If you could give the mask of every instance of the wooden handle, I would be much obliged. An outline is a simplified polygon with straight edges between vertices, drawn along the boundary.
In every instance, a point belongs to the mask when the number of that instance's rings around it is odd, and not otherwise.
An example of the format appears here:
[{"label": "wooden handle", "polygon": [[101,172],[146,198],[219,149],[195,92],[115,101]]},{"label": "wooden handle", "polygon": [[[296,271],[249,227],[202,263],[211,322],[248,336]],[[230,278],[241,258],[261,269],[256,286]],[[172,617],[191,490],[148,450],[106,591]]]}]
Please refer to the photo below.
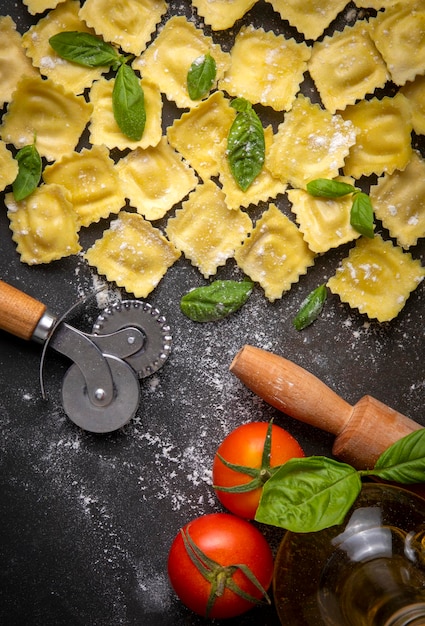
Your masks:
[{"label": "wooden handle", "polygon": [[42,317],[46,310],[46,306],[40,302],[17,289],[0,280],[0,328],[16,336],[26,340],[30,340],[38,323]]},{"label": "wooden handle", "polygon": [[313,375],[294,363],[280,356],[252,346],[246,345],[238,352],[230,366],[230,370],[250,389],[273,406],[290,416],[316,427],[336,435],[342,432],[349,421],[352,413],[352,407]]},{"label": "wooden handle", "polygon": [[401,438],[423,427],[412,420],[370,396],[364,396],[352,407],[331,390],[315,376],[285,358],[251,346],[244,346],[231,363],[230,369],[244,384],[274,407],[294,418],[336,435],[336,439],[333,448],[333,454],[358,469],[366,469],[373,468],[379,456],[391,445]]}]

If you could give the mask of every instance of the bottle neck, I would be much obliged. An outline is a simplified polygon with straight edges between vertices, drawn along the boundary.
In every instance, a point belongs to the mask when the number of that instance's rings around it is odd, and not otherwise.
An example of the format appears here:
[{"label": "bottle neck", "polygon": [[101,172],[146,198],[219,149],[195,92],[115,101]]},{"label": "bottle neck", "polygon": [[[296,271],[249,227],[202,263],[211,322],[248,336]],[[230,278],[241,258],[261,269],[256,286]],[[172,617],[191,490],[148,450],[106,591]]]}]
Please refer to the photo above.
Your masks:
[{"label": "bottle neck", "polygon": [[425,602],[409,605],[405,607],[391,616],[384,626],[423,626],[425,623]]}]

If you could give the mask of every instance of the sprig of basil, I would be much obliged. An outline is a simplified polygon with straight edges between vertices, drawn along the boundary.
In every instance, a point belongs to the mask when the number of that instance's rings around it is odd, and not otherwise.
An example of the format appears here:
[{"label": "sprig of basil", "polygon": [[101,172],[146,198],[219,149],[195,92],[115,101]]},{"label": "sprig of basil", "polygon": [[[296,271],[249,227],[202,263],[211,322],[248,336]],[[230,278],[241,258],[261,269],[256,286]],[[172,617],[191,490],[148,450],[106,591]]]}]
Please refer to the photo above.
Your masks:
[{"label": "sprig of basil", "polygon": [[12,189],[15,200],[20,201],[29,196],[36,188],[40,182],[42,170],[42,160],[39,154],[34,140],[33,144],[25,146],[17,152],[15,159],[18,161],[18,172],[17,176],[12,184]]},{"label": "sprig of basil", "polygon": [[297,330],[302,330],[308,326],[318,318],[324,306],[327,296],[326,284],[322,284],[311,292],[303,301],[297,314],[293,320],[293,324]]},{"label": "sprig of basil", "polygon": [[194,321],[201,322],[217,321],[227,316],[241,308],[245,303],[251,294],[253,287],[253,282],[246,280],[240,282],[229,280],[217,280],[206,286],[196,288],[190,291],[181,298],[180,305],[181,311],[188,317]]},{"label": "sprig of basil", "polygon": [[204,97],[210,90],[216,78],[216,63],[214,58],[208,53],[196,58],[190,66],[187,76],[187,86],[189,97],[193,100],[198,100]]},{"label": "sprig of basil", "polygon": [[89,33],[70,31],[55,34],[49,39],[49,43],[59,56],[69,61],[88,67],[110,66],[116,73],[112,97],[112,105],[114,117],[122,133],[131,140],[139,141],[143,134],[146,122],[146,114],[143,89],[140,80],[134,71],[127,63],[127,58],[119,54],[113,46],[105,42],[100,38]]},{"label": "sprig of basil", "polygon": [[51,46],[60,57],[64,59],[86,67],[112,66],[116,70],[121,63],[121,57],[115,48],[99,37],[86,32],[70,31],[65,31],[50,37],[49,42]]},{"label": "sprig of basil", "polygon": [[385,480],[408,484],[425,482],[425,429],[420,429],[397,441],[380,456],[372,470],[356,470],[351,466],[326,457],[316,456],[299,459],[292,459],[283,465],[264,485],[260,502],[255,519],[260,522],[284,528],[296,532],[311,532],[321,530],[342,522],[361,490],[361,478],[369,476],[375,476]]},{"label": "sprig of basil", "polygon": [[113,111],[115,119],[121,131],[125,135],[130,139],[136,141],[140,140],[144,131],[146,120],[146,114],[144,102],[144,93],[140,81],[132,69],[132,68],[123,63],[118,70],[115,79],[112,97]]},{"label": "sprig of basil", "polygon": [[227,156],[231,172],[239,187],[245,192],[261,171],[263,167],[265,159],[265,145],[264,130],[259,117],[252,107],[251,103],[243,98],[237,98],[231,102],[231,106],[238,111],[237,115],[230,128],[227,140]]},{"label": "sprig of basil", "polygon": [[373,207],[369,196],[357,188],[350,184],[339,181],[319,178],[309,182],[306,186],[307,192],[314,197],[337,198],[352,194],[353,201],[350,213],[350,224],[359,233],[369,238],[374,238],[374,216]]}]

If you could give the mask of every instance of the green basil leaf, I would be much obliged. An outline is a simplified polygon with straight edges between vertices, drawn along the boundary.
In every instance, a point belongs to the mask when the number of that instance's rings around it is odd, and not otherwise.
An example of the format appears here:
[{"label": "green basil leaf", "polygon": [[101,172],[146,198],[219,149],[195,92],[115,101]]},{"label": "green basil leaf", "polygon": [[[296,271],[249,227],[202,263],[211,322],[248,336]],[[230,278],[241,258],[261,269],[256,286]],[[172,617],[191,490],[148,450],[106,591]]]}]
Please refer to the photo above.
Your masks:
[{"label": "green basil leaf", "polygon": [[425,483],[425,428],[413,432],[395,443],[386,450],[378,459],[371,473],[385,480],[393,481],[404,484],[421,483]]},{"label": "green basil leaf", "polygon": [[227,141],[227,156],[231,172],[236,182],[243,191],[246,191],[261,171],[263,167],[265,158],[265,148],[264,129],[258,116],[249,102],[242,98],[238,98],[231,103],[238,113],[230,128]]},{"label": "green basil leaf", "polygon": [[181,298],[180,306],[183,313],[193,321],[202,322],[217,321],[240,309],[245,303],[251,294],[253,287],[253,282],[246,280],[241,282],[229,280],[219,280],[211,283],[210,285],[193,289]]},{"label": "green basil leaf", "polygon": [[113,46],[103,41],[101,38],[86,32],[66,31],[53,36],[48,40],[51,46],[59,56],[67,60],[87,67],[112,66],[116,69],[120,63],[120,56]]},{"label": "green basil leaf", "polygon": [[210,90],[216,78],[216,63],[213,57],[209,53],[200,56],[193,61],[187,75],[187,86],[189,95],[192,100],[198,100],[205,96]]},{"label": "green basil leaf", "polygon": [[354,195],[350,216],[350,224],[359,233],[369,238],[374,238],[374,214],[371,201],[368,195],[362,192],[359,192]]},{"label": "green basil leaf", "polygon": [[293,320],[293,324],[297,330],[302,330],[312,323],[320,314],[326,301],[327,293],[326,285],[322,284],[311,292],[304,300],[302,303],[299,311]]},{"label": "green basil leaf", "polygon": [[12,185],[13,194],[16,201],[21,201],[31,194],[36,188],[40,181],[42,169],[42,162],[41,158],[34,143],[34,144],[25,146],[21,150],[20,149],[15,157],[18,163],[18,173],[16,178]]},{"label": "green basil leaf", "polygon": [[139,141],[143,134],[146,121],[146,114],[144,100],[144,93],[139,79],[131,67],[123,63],[118,70],[115,79],[112,97],[113,111],[115,119],[122,133],[132,140]]},{"label": "green basil leaf", "polygon": [[314,456],[301,459],[290,459],[265,483],[257,512],[255,517],[256,521],[280,527],[295,532],[315,532],[342,522],[361,490],[361,481],[359,473],[351,466],[326,457]]},{"label": "green basil leaf", "polygon": [[355,187],[345,182],[328,179],[319,178],[309,182],[306,186],[307,192],[311,195],[316,197],[333,198],[342,197],[356,191]]}]

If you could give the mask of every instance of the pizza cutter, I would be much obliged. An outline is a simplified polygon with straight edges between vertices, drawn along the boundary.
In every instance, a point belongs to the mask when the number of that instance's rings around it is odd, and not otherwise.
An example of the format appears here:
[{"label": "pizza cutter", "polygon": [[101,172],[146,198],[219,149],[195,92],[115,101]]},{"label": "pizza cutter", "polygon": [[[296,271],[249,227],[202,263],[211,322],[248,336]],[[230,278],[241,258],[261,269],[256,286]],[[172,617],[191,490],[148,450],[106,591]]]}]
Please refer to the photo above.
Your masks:
[{"label": "pizza cutter", "polygon": [[58,319],[41,302],[0,280],[0,328],[22,339],[31,340],[44,345],[44,350],[48,347],[69,358],[73,363],[66,373],[62,385],[62,399],[65,412],[74,423],[85,430],[96,433],[106,433],[119,429],[131,420],[137,410],[140,400],[140,387],[139,380],[154,373],[165,363],[171,351],[172,336],[165,318],[148,303],[136,300],[126,300],[107,307],[99,316],[94,325],[92,333],[85,333]]}]

